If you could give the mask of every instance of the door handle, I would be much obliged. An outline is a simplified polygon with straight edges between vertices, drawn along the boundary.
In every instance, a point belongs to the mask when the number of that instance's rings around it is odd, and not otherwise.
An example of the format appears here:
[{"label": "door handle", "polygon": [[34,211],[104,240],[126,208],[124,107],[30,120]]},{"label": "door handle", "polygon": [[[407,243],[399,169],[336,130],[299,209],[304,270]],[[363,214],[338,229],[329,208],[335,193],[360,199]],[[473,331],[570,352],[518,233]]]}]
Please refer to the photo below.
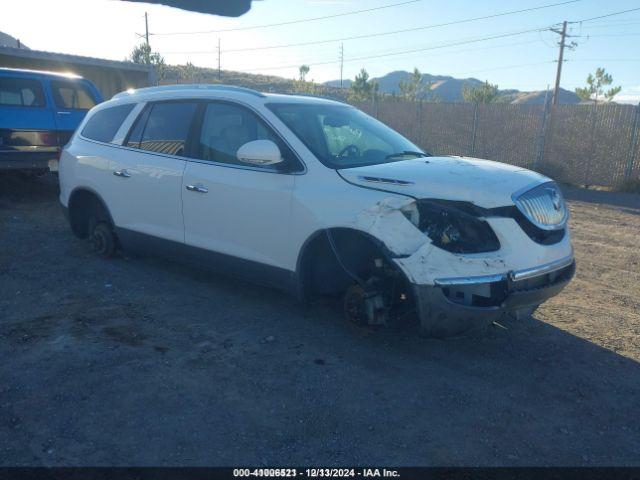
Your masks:
[{"label": "door handle", "polygon": [[69,115],[72,113],[68,111],[58,111],[57,114],[60,115]]},{"label": "door handle", "polygon": [[113,172],[113,175],[120,177],[128,178],[132,175],[125,170],[117,170]]},{"label": "door handle", "polygon": [[208,193],[208,189],[205,187],[199,184],[195,185],[186,185],[185,189],[186,188],[189,192],[190,191],[201,193]]}]

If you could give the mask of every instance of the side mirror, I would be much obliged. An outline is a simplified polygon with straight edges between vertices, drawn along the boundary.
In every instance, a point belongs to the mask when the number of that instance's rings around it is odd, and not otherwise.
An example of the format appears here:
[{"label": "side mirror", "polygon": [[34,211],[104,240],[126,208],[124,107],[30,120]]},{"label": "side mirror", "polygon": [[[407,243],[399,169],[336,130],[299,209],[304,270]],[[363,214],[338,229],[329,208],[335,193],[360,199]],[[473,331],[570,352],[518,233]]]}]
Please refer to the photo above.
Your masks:
[{"label": "side mirror", "polygon": [[236,155],[238,160],[242,162],[257,166],[261,166],[274,165],[283,162],[282,156],[278,146],[272,140],[255,140],[242,145],[238,150]]}]

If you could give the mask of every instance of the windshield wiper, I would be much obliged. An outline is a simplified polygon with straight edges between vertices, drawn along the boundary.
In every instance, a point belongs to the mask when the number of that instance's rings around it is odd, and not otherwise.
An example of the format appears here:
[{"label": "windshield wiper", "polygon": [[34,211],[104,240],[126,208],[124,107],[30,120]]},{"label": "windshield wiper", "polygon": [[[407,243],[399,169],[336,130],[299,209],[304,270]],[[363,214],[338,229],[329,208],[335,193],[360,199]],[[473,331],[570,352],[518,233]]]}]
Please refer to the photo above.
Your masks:
[{"label": "windshield wiper", "polygon": [[386,156],[385,159],[391,159],[406,156],[427,157],[431,156],[428,153],[416,151],[405,150],[405,151],[393,153]]}]

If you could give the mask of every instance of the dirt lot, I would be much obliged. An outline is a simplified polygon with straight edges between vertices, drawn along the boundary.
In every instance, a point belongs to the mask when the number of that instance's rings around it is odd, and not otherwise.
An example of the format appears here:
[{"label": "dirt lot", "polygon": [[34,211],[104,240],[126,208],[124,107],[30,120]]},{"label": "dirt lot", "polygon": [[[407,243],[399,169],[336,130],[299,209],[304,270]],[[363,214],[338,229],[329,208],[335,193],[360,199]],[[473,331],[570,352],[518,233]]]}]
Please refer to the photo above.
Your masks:
[{"label": "dirt lot", "polygon": [[0,465],[230,465],[245,464],[548,465],[640,465],[640,250],[640,197],[570,190],[573,229],[578,267],[577,278],[560,296],[546,304],[531,319],[505,322],[506,329],[495,327],[471,338],[436,340],[418,338],[410,326],[375,330],[347,325],[335,304],[321,303],[305,308],[277,292],[153,259],[126,258],[104,261],[94,257],[88,244],[73,238],[57,204],[55,183],[47,180],[25,182],[0,176]]}]

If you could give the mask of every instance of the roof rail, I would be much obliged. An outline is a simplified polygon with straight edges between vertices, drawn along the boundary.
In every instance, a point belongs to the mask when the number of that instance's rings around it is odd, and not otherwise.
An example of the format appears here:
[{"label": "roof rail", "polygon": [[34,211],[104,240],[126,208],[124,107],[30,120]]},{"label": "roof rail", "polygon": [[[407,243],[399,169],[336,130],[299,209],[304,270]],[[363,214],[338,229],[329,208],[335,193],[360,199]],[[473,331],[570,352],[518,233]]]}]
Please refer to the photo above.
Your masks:
[{"label": "roof rail", "polygon": [[243,87],[229,85],[207,84],[178,84],[176,85],[166,85],[142,88],[138,89],[133,89],[118,93],[111,98],[114,99],[122,98],[131,95],[135,95],[145,93],[161,92],[165,91],[182,90],[204,90],[225,91],[245,93],[260,97],[265,97],[264,94],[255,90]]},{"label": "roof rail", "polygon": [[61,72],[57,72],[44,70],[22,69],[6,67],[0,67],[0,71],[1,71],[30,74],[38,74],[42,75],[62,77],[72,79],[83,79],[83,77],[73,73]]},{"label": "roof rail", "polygon": [[295,92],[291,93],[284,93],[283,95],[299,96],[304,97],[315,98],[325,100],[329,100],[342,103],[346,103],[345,99],[336,95],[334,99],[330,96],[308,93],[300,93]]}]

